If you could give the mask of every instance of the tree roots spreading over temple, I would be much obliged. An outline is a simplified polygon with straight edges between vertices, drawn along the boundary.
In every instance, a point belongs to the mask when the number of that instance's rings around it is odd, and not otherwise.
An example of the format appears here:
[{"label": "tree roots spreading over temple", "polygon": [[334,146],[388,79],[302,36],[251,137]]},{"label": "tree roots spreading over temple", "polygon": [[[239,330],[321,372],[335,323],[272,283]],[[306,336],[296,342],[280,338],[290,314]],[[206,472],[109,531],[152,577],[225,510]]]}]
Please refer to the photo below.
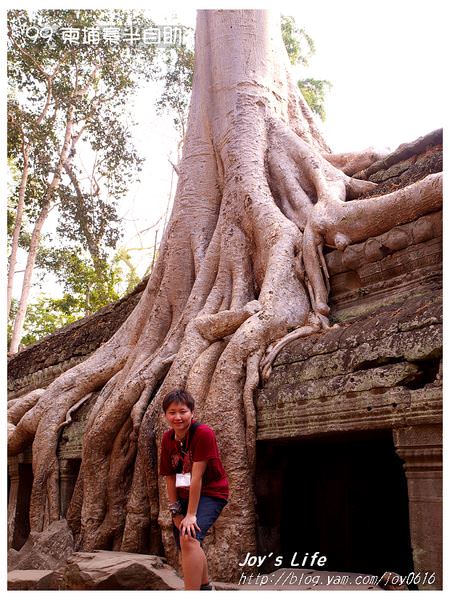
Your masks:
[{"label": "tree roots spreading over temple", "polygon": [[137,307],[114,336],[85,361],[61,375],[45,390],[37,390],[10,403],[9,452],[18,454],[32,443],[34,478],[30,509],[31,530],[40,531],[60,517],[58,437],[72,407],[96,395],[83,438],[82,464],[67,516],[79,550],[100,548],[130,551],[162,551],[157,539],[161,530],[166,556],[174,558],[164,484],[157,475],[157,449],[162,434],[161,397],[174,387],[186,387],[197,400],[196,415],[215,429],[231,487],[231,501],[216,524],[214,541],[208,552],[214,575],[230,581],[237,573],[240,557],[255,550],[253,479],[256,427],[253,391],[269,374],[272,361],[285,342],[328,327],[328,278],[323,247],[343,248],[441,207],[441,177],[434,174],[406,188],[384,196],[352,200],[376,185],[350,176],[379,157],[369,151],[353,155],[332,155],[314,123],[310,112],[292,79],[277,20],[264,11],[200,11],[197,19],[194,86],[175,203],[154,270]]}]

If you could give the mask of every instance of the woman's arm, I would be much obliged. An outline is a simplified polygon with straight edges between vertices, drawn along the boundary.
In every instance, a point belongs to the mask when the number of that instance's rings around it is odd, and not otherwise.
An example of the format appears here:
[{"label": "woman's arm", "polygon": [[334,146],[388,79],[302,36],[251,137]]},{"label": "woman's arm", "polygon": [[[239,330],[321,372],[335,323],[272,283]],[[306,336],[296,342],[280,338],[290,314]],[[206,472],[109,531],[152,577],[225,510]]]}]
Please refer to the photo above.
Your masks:
[{"label": "woman's arm", "polygon": [[176,476],[175,474],[173,475],[167,475],[166,478],[166,484],[169,501],[170,503],[174,503],[177,501],[176,480]]},{"label": "woman's arm", "polygon": [[189,500],[187,513],[180,525],[180,533],[183,534],[195,536],[195,531],[200,529],[197,524],[196,519],[196,514],[201,493],[202,479],[204,473],[207,465],[207,461],[199,461],[193,462],[192,466],[191,481],[189,493]]},{"label": "woman's arm", "polygon": [[[167,475],[166,478],[166,483],[167,491],[169,502],[169,504],[173,504],[177,502],[178,498],[176,488],[176,475]],[[183,514],[172,515],[172,520],[176,527],[180,530],[180,525],[183,518]]]}]

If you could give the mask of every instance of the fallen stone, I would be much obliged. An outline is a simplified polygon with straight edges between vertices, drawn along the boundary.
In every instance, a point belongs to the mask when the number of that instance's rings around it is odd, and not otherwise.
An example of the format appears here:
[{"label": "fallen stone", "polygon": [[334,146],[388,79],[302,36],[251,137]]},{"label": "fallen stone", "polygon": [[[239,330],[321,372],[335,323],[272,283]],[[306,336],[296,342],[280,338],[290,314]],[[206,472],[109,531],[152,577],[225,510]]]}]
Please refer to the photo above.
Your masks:
[{"label": "fallen stone", "polygon": [[239,586],[235,584],[223,582],[219,582],[213,581],[212,583],[214,590],[219,591],[233,591],[240,590],[243,589]]},{"label": "fallen stone", "polygon": [[75,552],[69,558],[62,577],[62,589],[67,590],[178,590],[183,589],[183,581],[177,576],[175,571],[165,560],[158,556],[130,553],[98,550],[91,552]]},{"label": "fallen stone", "polygon": [[28,539],[19,551],[10,554],[8,567],[12,570],[54,570],[65,563],[67,559],[73,552],[73,537],[66,520],[62,519],[54,522],[42,532],[31,532]]},{"label": "fallen stone", "polygon": [[28,569],[30,570],[13,570],[8,573],[7,582],[7,587],[8,591],[13,590],[54,590],[59,589],[57,585],[57,580],[54,576],[54,571],[49,570]]},{"label": "fallen stone", "polygon": [[8,571],[13,570],[18,561],[19,551],[15,549],[11,548],[8,549],[7,562],[7,569]]}]

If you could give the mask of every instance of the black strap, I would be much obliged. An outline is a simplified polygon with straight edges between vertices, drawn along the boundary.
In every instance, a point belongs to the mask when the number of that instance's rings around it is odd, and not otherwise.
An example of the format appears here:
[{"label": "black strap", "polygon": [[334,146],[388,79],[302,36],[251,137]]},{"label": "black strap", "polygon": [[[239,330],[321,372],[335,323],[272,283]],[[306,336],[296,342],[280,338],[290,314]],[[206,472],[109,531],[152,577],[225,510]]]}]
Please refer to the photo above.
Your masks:
[{"label": "black strap", "polygon": [[[199,422],[193,422],[190,426],[187,435],[189,442],[189,446],[184,449],[183,454],[184,455],[188,452],[190,447],[191,447],[192,439],[197,429],[201,423]],[[182,472],[183,465],[183,461],[181,458],[177,466],[176,470],[177,474]],[[175,431],[174,433],[174,438],[175,436]]]},{"label": "black strap", "polygon": [[[190,448],[192,441],[192,439],[197,429],[201,424],[200,422],[193,422],[195,423],[191,423],[191,425],[188,431],[189,445]],[[188,448],[186,448],[186,451],[188,451]]]}]

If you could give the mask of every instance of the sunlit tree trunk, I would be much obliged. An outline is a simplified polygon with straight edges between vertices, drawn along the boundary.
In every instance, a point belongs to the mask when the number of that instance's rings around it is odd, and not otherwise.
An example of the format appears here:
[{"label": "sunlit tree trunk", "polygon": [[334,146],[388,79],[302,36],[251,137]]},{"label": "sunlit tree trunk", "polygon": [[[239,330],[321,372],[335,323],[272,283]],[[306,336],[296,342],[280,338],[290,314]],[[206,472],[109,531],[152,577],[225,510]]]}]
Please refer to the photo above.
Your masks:
[{"label": "sunlit tree trunk", "polygon": [[24,145],[23,150],[23,167],[18,194],[18,203],[15,216],[14,227],[11,243],[11,251],[8,261],[7,296],[7,316],[9,316],[11,309],[15,270],[17,262],[17,254],[25,204],[25,194],[29,171],[29,148]]}]

